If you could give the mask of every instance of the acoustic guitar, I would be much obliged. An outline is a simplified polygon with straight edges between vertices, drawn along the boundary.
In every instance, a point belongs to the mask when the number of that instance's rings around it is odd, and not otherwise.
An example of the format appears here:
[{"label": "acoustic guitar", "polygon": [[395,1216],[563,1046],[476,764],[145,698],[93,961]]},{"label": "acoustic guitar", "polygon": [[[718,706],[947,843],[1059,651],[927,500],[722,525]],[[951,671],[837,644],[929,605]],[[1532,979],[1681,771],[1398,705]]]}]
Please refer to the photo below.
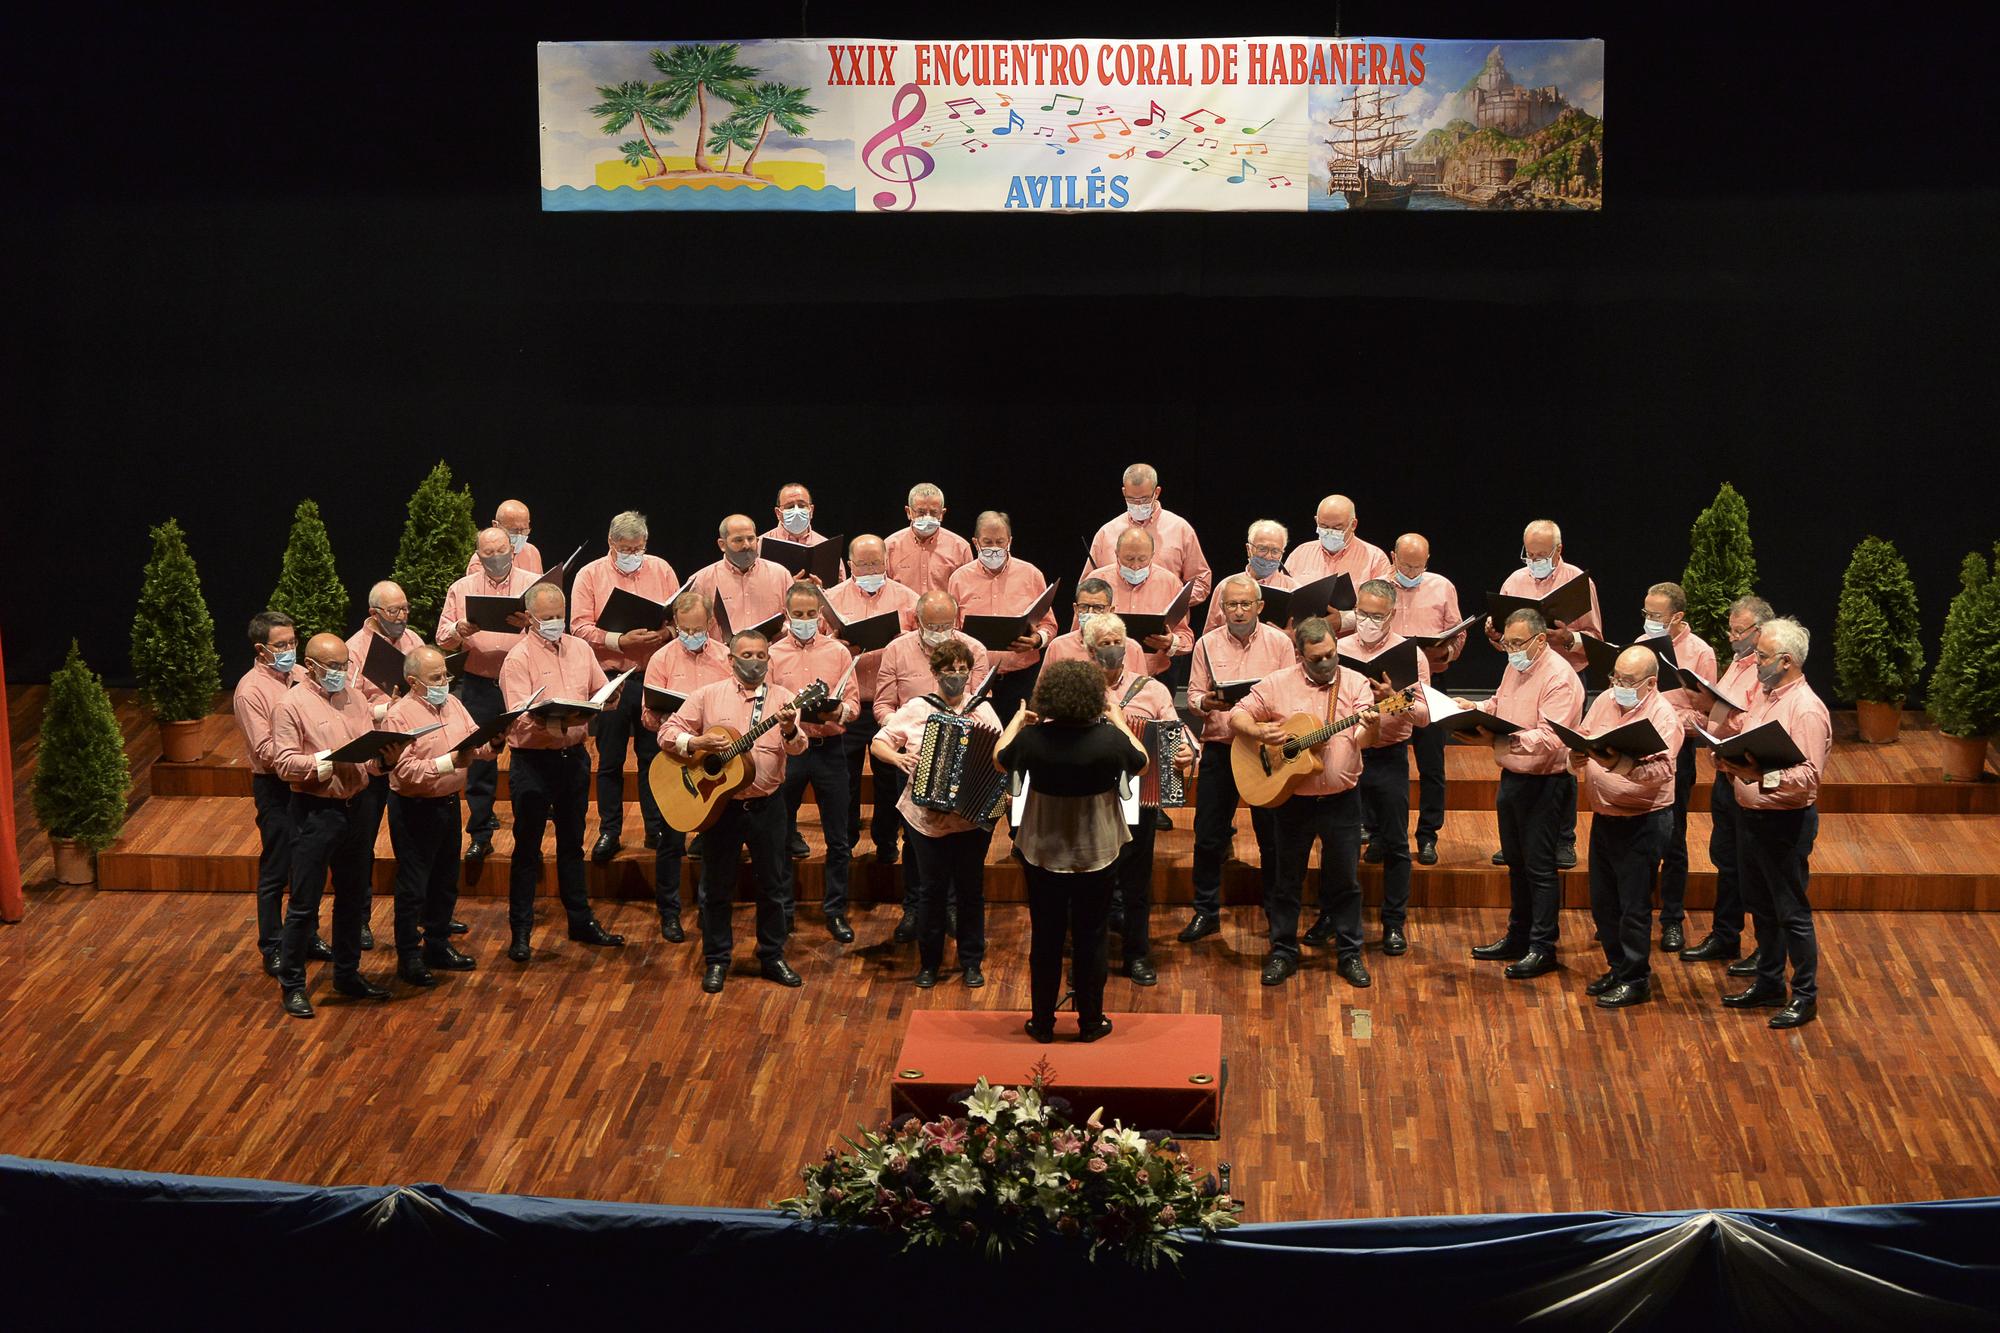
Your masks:
[{"label": "acoustic guitar", "polygon": [[[1363,712],[1326,723],[1308,713],[1296,713],[1281,724],[1291,737],[1283,746],[1272,746],[1238,734],[1231,744],[1231,767],[1239,795],[1245,803],[1258,808],[1272,808],[1285,802],[1297,787],[1324,768],[1316,749],[1331,737],[1366,720],[1370,714]],[[1386,715],[1407,711],[1413,704],[1416,685],[1383,698],[1372,706],[1376,714]]]},{"label": "acoustic guitar", "polygon": [[[748,754],[760,736],[781,722],[783,710],[779,708],[745,733],[722,724],[709,728],[702,734],[721,737],[731,743],[721,751],[683,756],[675,748],[662,749],[649,768],[648,781],[658,807],[670,827],[687,835],[706,830],[718,821],[732,795],[750,782],[755,768]],[[827,686],[816,680],[795,696],[790,705],[802,713],[811,712],[827,700]]]}]

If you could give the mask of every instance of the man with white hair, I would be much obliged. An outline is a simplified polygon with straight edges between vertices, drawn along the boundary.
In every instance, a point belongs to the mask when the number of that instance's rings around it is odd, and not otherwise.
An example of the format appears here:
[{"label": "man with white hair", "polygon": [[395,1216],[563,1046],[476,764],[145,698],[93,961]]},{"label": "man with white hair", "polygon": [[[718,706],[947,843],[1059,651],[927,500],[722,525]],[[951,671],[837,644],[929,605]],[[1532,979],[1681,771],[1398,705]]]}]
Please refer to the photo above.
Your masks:
[{"label": "man with white hair", "polygon": [[[1728,973],[1733,976],[1755,976],[1756,959],[1738,962],[1745,918],[1737,858],[1739,815],[1734,796],[1734,779],[1718,771],[1711,790],[1709,855],[1716,874],[1715,904],[1710,932],[1696,945],[1681,952],[1683,962],[1729,961]],[[1727,614],[1727,635],[1731,656],[1718,684],[1730,696],[1751,705],[1760,696],[1755,651],[1762,627],[1776,617],[1772,606],[1759,596],[1745,595],[1731,604]],[[1708,710],[1707,727],[1713,733],[1734,710],[1716,700],[1713,693],[1699,688],[1688,691],[1696,707]]]},{"label": "man with white hair", "polygon": [[920,595],[947,589],[953,573],[974,558],[973,549],[965,539],[942,526],[946,509],[944,493],[935,484],[924,482],[913,486],[907,494],[906,513],[909,524],[884,539],[888,577]]},{"label": "man with white hair", "polygon": [[1194,583],[1189,605],[1198,605],[1209,597],[1213,574],[1192,526],[1181,516],[1165,509],[1160,501],[1162,490],[1156,470],[1147,463],[1133,463],[1122,473],[1122,496],[1126,512],[1102,525],[1093,537],[1084,574],[1117,565],[1120,540],[1126,532],[1137,528],[1147,533],[1152,543],[1152,562],[1167,574],[1176,591],[1183,582]]},{"label": "man with white hair", "polygon": [[[783,611],[785,595],[793,580],[786,567],[759,556],[759,541],[754,523],[747,515],[731,514],[719,523],[717,545],[723,557],[693,574],[689,585],[701,591],[718,618],[726,612],[731,633],[757,627]],[[719,624],[710,625],[711,635],[718,632]]]},{"label": "man with white hair", "polygon": [[[464,650],[467,659],[458,683],[458,695],[475,722],[483,725],[506,710],[497,679],[507,653],[516,645],[529,621],[525,610],[512,613],[508,632],[485,631],[466,618],[467,599],[472,596],[512,597],[521,595],[535,582],[536,575],[517,565],[509,533],[496,525],[479,533],[476,544],[476,568],[448,588],[434,641],[447,654]],[[492,853],[492,835],[500,825],[493,808],[497,782],[497,765],[491,761],[474,761],[467,770],[466,807],[467,859],[477,861]]]},{"label": "man with white hair", "polygon": [[[1438,635],[1458,624],[1462,618],[1457,591],[1449,579],[1428,569],[1432,550],[1426,536],[1411,531],[1398,538],[1392,550],[1391,576],[1398,589],[1390,630],[1404,638]],[[1419,813],[1415,831],[1416,861],[1427,866],[1437,863],[1436,842],[1444,821],[1446,804],[1446,731],[1422,724],[1414,728],[1409,741],[1419,775]],[[1462,631],[1448,641],[1423,649],[1433,679],[1445,672],[1463,651],[1467,635]]]},{"label": "man with white hair", "polygon": [[[491,527],[502,530],[507,536],[515,565],[532,574],[540,574],[545,570],[540,551],[529,539],[531,531],[531,514],[525,503],[516,499],[510,499],[502,502],[496,509]],[[479,571],[480,556],[476,552],[468,563],[466,574],[470,575]]]},{"label": "man with white hair", "polygon": [[[1261,587],[1288,591],[1296,586],[1296,580],[1282,568],[1288,537],[1286,528],[1275,520],[1259,519],[1250,525],[1246,535],[1246,567],[1243,573]],[[1218,583],[1217,595],[1210,598],[1209,609],[1203,631],[1204,636],[1223,626],[1226,620]]]}]

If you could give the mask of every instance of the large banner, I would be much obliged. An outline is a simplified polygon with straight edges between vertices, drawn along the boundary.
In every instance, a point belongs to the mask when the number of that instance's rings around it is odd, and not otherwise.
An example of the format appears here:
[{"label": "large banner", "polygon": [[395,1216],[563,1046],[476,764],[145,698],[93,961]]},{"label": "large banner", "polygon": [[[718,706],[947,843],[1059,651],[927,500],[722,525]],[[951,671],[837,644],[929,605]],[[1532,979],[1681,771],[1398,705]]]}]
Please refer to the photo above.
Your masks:
[{"label": "large banner", "polygon": [[917,42],[905,40],[785,40],[698,44],[630,42],[543,43],[539,48],[543,207],[546,211],[723,209],[896,213],[943,211],[1597,209],[1603,200],[1603,42],[1239,37],[1233,40]]}]

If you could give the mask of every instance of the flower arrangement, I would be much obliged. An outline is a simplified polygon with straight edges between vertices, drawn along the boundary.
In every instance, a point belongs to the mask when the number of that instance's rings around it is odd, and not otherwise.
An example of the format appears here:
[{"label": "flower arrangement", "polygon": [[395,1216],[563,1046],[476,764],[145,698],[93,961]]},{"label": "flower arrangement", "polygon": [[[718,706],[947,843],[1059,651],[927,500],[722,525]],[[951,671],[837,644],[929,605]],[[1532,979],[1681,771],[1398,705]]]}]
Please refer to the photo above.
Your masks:
[{"label": "flower arrangement", "polygon": [[822,1163],[802,1169],[806,1192],[776,1205],[794,1216],[903,1234],[907,1247],[955,1242],[978,1246],[991,1258],[1051,1235],[1087,1244],[1090,1259],[1106,1251],[1144,1268],[1178,1260],[1178,1250],[1192,1231],[1207,1236],[1237,1226],[1242,1204],[1218,1188],[1212,1176],[1196,1179],[1189,1158],[1169,1139],[1101,1122],[1101,1108],[1078,1127],[1062,1098],[1049,1096],[1045,1063],[1030,1087],[993,1087],[983,1077],[962,1102],[967,1114],[925,1122],[913,1116],[845,1141],[850,1152],[827,1149]]}]

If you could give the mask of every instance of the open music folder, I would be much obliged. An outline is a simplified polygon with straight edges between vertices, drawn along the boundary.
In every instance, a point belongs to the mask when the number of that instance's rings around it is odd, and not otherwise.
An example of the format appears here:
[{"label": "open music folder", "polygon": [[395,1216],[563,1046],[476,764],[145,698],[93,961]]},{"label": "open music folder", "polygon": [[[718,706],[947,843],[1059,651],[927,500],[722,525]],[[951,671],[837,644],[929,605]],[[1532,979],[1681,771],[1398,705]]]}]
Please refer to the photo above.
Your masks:
[{"label": "open music folder", "polygon": [[809,545],[766,536],[760,539],[760,556],[784,567],[796,577],[810,575],[819,579],[822,586],[830,588],[840,581],[841,552],[847,547],[844,535],[836,535],[823,542]]},{"label": "open music folder", "polygon": [[1658,661],[1657,689],[1664,692],[1682,688],[1682,674],[1676,665],[1670,639],[1666,636],[1652,636],[1635,641],[1635,645],[1617,645],[1582,631],[1578,636],[1584,648],[1588,665],[1608,679],[1613,673],[1617,657],[1629,646],[1643,646],[1653,651]]},{"label": "open music folder", "polygon": [[1761,772],[1770,772],[1784,769],[1804,763],[1806,758],[1780,722],[1772,720],[1732,737],[1718,737],[1699,727],[1695,729],[1696,735],[1713,748],[1716,758],[1751,764]]},{"label": "open music folder", "polygon": [[1445,645],[1477,623],[1482,617],[1477,614],[1466,617],[1457,624],[1437,634],[1425,635],[1405,635],[1407,640],[1422,649],[1427,649]]},{"label": "open music folder", "polygon": [[1589,753],[1608,751],[1635,759],[1644,759],[1663,753],[1667,744],[1649,719],[1641,717],[1594,736],[1586,735],[1545,717],[1542,724],[1555,733],[1571,750]]},{"label": "open music folder", "polygon": [[453,753],[462,754],[482,747],[498,737],[504,735],[513,722],[534,705],[544,692],[544,687],[538,687],[530,696],[521,708],[504,711],[477,728],[455,747]]},{"label": "open music folder", "polygon": [[1117,612],[1125,626],[1128,639],[1142,643],[1146,638],[1167,633],[1170,627],[1185,621],[1193,586],[1192,582],[1186,582],[1166,609],[1159,613],[1150,613],[1121,611]]},{"label": "open music folder", "polygon": [[1496,627],[1504,630],[1506,619],[1516,610],[1525,608],[1537,611],[1552,629],[1558,621],[1566,625],[1590,614],[1591,596],[1588,572],[1580,570],[1575,576],[1541,598],[1528,598],[1494,592],[1487,593],[1488,611]]},{"label": "open music folder", "polygon": [[596,622],[599,629],[609,633],[623,634],[636,630],[663,631],[670,616],[670,606],[620,588],[614,588],[601,608]]},{"label": "open music folder", "polygon": [[[1419,680],[1418,649],[1414,641],[1407,640],[1368,659],[1363,659],[1344,653],[1339,654],[1339,663],[1354,670],[1371,682],[1378,681],[1386,673],[1393,688],[1400,690],[1407,688]],[[1350,638],[1346,642],[1356,642]]]},{"label": "open music folder", "polygon": [[369,648],[359,673],[388,695],[395,696],[405,692],[407,688],[403,667],[405,654],[379,635],[371,632],[368,636]]},{"label": "open music folder", "polygon": [[770,640],[775,638],[785,619],[785,612],[781,610],[765,620],[740,631],[732,627],[727,607],[723,599],[718,595],[715,600],[714,611],[715,619],[725,645],[738,632],[755,632]]},{"label": "open music folder", "polygon": [[1056,594],[1059,581],[1049,584],[1042,594],[1023,612],[1017,615],[967,615],[963,617],[962,631],[990,651],[1008,651],[1016,640],[1031,634],[1033,625],[1048,611]]},{"label": "open music folder", "polygon": [[554,720],[569,724],[593,717],[603,712],[607,703],[634,672],[629,669],[612,678],[587,700],[549,699],[526,709],[530,715],[542,720]]},{"label": "open music folder", "polygon": [[403,744],[442,728],[443,723],[435,723],[411,732],[384,730],[371,730],[332,751],[328,758],[335,763],[365,763],[376,758],[388,746]]}]

